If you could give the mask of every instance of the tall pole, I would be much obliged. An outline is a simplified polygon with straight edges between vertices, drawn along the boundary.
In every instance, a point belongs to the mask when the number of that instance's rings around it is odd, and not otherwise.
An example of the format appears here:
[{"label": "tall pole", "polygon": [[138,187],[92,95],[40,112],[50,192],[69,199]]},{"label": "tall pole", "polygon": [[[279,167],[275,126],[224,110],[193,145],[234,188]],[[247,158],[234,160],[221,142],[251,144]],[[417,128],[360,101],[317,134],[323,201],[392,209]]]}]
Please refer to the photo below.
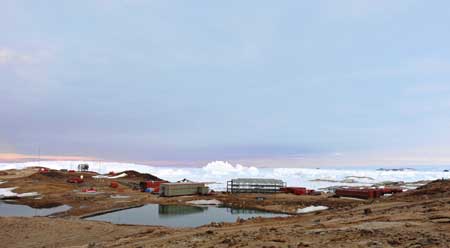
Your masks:
[{"label": "tall pole", "polygon": [[38,148],[38,160],[39,162],[38,163],[40,168],[41,164],[40,151],[40,145]]}]

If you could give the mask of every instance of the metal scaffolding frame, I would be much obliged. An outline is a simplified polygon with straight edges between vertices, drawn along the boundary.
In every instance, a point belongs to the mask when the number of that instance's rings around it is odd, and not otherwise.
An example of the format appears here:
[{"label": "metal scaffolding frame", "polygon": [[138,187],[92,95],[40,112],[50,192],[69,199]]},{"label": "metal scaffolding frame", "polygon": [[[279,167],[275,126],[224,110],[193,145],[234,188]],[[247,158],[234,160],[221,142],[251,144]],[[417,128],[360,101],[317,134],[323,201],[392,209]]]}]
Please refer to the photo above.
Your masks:
[{"label": "metal scaffolding frame", "polygon": [[231,181],[227,181],[227,192],[232,193],[274,193],[279,192],[281,187],[286,187],[286,183],[281,180],[276,179],[254,178],[240,178],[236,179],[232,179]]}]

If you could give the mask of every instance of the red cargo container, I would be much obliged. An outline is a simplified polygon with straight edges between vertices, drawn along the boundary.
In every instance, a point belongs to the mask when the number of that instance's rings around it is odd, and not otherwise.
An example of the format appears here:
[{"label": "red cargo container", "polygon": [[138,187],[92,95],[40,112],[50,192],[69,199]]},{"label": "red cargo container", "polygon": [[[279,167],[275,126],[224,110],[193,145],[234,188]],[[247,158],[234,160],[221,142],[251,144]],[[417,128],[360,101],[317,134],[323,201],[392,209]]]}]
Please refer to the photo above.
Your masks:
[{"label": "red cargo container", "polygon": [[148,188],[151,188],[153,193],[159,193],[160,187],[160,185],[164,183],[168,183],[168,181],[143,181],[145,182],[141,182],[140,185],[141,191],[145,192],[144,191]]},{"label": "red cargo container", "polygon": [[84,179],[78,178],[71,178],[66,181],[69,183],[77,183],[77,184],[85,182],[82,180]]},{"label": "red cargo container", "polygon": [[379,198],[383,193],[381,189],[360,188],[359,188],[344,188],[340,189],[336,189],[335,192],[335,196],[352,197],[366,199],[368,199]]},{"label": "red cargo container", "polygon": [[287,193],[291,193],[297,195],[313,195],[315,191],[313,190],[308,189],[304,187],[285,187],[280,189],[281,191],[282,192]]},{"label": "red cargo container", "polygon": [[118,182],[114,181],[110,183],[110,187],[113,188],[118,188],[119,186]]},{"label": "red cargo container", "polygon": [[306,195],[307,193],[307,189],[305,188],[299,187],[294,188],[292,189],[292,193],[296,195]]},{"label": "red cargo container", "polygon": [[289,190],[289,188],[287,187],[284,187],[280,188],[280,191],[283,193],[290,193]]},{"label": "red cargo container", "polygon": [[97,192],[96,189],[95,189],[91,187],[90,189],[82,189],[82,192],[87,193],[96,193]]}]

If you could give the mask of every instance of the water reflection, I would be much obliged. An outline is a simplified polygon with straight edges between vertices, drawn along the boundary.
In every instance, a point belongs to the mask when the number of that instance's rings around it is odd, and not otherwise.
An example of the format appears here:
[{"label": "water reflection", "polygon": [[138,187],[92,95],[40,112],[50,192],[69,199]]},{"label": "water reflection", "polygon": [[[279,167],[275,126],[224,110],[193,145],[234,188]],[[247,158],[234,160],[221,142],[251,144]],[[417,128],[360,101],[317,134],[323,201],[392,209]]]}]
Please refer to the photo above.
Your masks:
[{"label": "water reflection", "polygon": [[204,225],[213,222],[235,222],[237,218],[246,219],[253,217],[269,217],[288,216],[286,215],[256,210],[211,206],[195,206],[173,205],[167,205],[149,204],[141,207],[123,210],[87,218],[89,220],[107,221],[118,224],[156,225],[159,225],[175,227],[194,227]]},{"label": "water reflection", "polygon": [[197,213],[200,213],[208,209],[206,208],[208,207],[191,206],[179,205],[159,205],[158,209],[158,213],[161,215],[168,215],[172,216],[177,215],[185,215]]},{"label": "water reflection", "polygon": [[264,213],[265,211],[256,210],[252,209],[236,208],[226,208],[230,213],[234,215],[245,214],[253,214]]}]

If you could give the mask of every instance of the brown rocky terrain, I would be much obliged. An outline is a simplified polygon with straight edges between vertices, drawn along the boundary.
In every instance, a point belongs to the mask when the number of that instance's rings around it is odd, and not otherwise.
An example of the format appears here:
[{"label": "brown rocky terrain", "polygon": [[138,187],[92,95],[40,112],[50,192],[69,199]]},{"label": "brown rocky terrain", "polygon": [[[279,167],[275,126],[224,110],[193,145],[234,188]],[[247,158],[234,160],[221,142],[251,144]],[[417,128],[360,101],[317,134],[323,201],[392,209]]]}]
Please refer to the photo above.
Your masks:
[{"label": "brown rocky terrain", "polygon": [[[43,199],[20,199],[17,203],[35,206],[44,206],[50,204],[67,204],[73,208],[56,218],[42,217],[0,217],[0,244],[9,244],[4,247],[450,247],[450,180],[438,180],[414,190],[375,200],[358,200],[334,198],[326,194],[318,196],[300,196],[289,194],[245,194],[235,195],[218,193],[210,196],[193,196],[165,198],[133,190],[129,182],[137,182],[142,179],[138,174],[130,178],[116,179],[120,184],[119,188],[109,188],[110,181],[93,179],[90,174],[85,174],[86,181],[83,185],[70,184],[66,182],[69,173],[59,171],[53,174],[17,173],[23,176],[0,175],[0,180],[8,180],[1,187],[18,187],[17,192],[38,191]],[[263,209],[280,212],[293,213],[299,208],[312,205],[321,205],[328,206],[330,210],[281,218],[256,218],[248,220],[239,220],[235,223],[215,223],[195,228],[174,228],[150,226],[116,225],[108,223],[80,220],[79,216],[120,208],[124,208],[147,203],[181,204],[194,199],[217,199],[231,206]],[[84,195],[79,193],[81,189],[95,187],[102,194]],[[117,194],[129,196],[125,199],[114,199],[109,196]]]}]

